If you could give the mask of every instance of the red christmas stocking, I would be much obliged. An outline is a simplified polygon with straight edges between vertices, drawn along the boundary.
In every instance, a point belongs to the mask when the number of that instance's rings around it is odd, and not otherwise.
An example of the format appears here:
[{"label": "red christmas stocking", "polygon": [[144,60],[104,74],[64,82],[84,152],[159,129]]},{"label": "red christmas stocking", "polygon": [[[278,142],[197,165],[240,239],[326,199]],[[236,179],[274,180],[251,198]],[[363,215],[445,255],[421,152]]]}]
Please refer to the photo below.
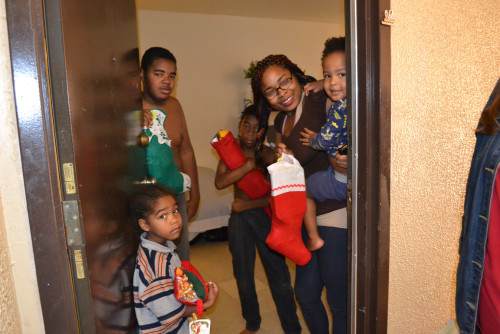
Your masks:
[{"label": "red christmas stocking", "polygon": [[[229,170],[235,169],[243,165],[247,159],[243,153],[238,143],[235,139],[230,131],[219,131],[219,133],[212,139],[211,144],[217,152],[221,160],[222,160]],[[256,170],[250,172],[237,182],[239,188],[247,194],[252,199],[258,199],[270,193],[271,187],[268,181],[265,180],[264,175],[260,172]]]},{"label": "red christmas stocking", "polygon": [[266,241],[270,248],[282,254],[290,259],[297,264],[302,266],[308,263],[311,258],[311,254],[304,244],[302,239],[301,230],[303,220],[307,205],[306,200],[304,172],[298,161],[291,156],[283,154],[281,161],[271,165],[268,168],[271,178],[272,191],[271,192],[270,204],[272,213],[272,222],[271,231]]}]

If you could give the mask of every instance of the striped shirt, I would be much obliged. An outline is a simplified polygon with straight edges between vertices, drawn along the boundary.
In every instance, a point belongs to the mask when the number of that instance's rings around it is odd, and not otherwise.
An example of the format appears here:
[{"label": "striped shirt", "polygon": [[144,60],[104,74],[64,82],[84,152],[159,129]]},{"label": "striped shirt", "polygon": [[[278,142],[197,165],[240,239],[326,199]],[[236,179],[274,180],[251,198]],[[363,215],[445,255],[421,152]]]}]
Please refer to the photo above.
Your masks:
[{"label": "striped shirt", "polygon": [[178,256],[175,252],[175,246],[172,241],[167,241],[167,247],[145,239],[146,234],[141,235],[141,243],[138,249],[133,281],[134,305],[139,328],[139,333],[150,334],[177,333],[188,334],[188,322],[186,317],[182,317],[185,311],[186,306],[175,299],[174,292],[174,269],[182,265]]}]

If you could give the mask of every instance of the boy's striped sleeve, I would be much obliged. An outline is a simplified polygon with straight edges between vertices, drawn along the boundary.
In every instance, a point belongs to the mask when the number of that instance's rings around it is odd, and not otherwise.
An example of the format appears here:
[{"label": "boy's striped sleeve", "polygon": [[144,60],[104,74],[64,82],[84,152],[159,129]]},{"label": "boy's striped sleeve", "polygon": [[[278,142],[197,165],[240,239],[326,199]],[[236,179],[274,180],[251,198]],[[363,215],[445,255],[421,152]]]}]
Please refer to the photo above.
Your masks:
[{"label": "boy's striped sleeve", "polygon": [[[137,320],[139,325],[140,333],[154,334],[159,333],[176,333],[181,329],[187,318],[183,316],[186,306],[175,299],[174,292],[174,283],[173,278],[169,277],[168,270],[166,270],[170,264],[169,258],[164,258],[165,253],[150,254],[148,250],[140,248],[137,258],[133,289],[134,295],[134,304]],[[161,274],[160,277],[154,278],[157,274]]]}]

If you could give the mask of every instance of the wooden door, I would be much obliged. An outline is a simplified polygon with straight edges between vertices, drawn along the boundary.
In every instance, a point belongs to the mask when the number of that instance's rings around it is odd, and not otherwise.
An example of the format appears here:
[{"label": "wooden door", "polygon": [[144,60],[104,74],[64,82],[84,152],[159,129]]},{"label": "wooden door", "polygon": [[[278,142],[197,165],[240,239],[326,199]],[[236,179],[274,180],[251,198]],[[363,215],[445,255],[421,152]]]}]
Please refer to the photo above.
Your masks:
[{"label": "wooden door", "polygon": [[132,332],[135,327],[131,284],[134,256],[137,240],[127,216],[127,196],[131,189],[133,178],[141,175],[141,169],[131,163],[130,158],[138,133],[134,116],[141,106],[136,15],[134,0],[112,1],[93,0],[85,1],[13,1],[6,2],[21,150],[30,222],[45,329],[47,333],[103,333]]}]

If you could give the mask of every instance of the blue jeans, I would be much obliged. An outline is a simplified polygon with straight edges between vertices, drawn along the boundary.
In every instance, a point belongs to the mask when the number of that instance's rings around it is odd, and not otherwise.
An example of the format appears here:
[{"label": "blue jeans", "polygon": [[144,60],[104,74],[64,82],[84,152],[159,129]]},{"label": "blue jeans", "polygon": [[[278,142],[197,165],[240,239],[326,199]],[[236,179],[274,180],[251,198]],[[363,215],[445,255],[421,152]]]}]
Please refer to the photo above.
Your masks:
[{"label": "blue jeans", "polygon": [[255,285],[254,271],[257,249],[267,276],[270,289],[275,303],[282,328],[286,334],[301,333],[301,327],[296,313],[297,309],[294,298],[289,271],[284,257],[268,247],[265,241],[270,232],[271,222],[270,218],[263,209],[255,209],[237,213],[232,212],[229,221],[228,233],[229,245],[232,256],[233,272],[236,279],[243,317],[246,321],[246,329],[250,331],[257,331],[260,327],[261,319]]},{"label": "blue jeans", "polygon": [[[332,333],[337,334],[343,334],[347,332],[347,229],[331,227],[318,226],[318,232],[325,242],[323,247],[313,252],[311,261],[304,266],[296,266],[295,294],[307,325],[311,333],[318,334],[329,334],[327,311],[321,299],[321,295],[324,287],[326,287],[327,299],[333,319]],[[307,243],[307,235],[303,228],[303,238]]]},{"label": "blue jeans", "polygon": [[325,200],[333,199],[341,201],[346,199],[347,191],[347,184],[337,180],[336,173],[332,167],[333,166],[329,166],[328,170],[316,172],[307,179],[307,186],[306,188],[309,194],[315,199],[320,202],[327,201]]}]

